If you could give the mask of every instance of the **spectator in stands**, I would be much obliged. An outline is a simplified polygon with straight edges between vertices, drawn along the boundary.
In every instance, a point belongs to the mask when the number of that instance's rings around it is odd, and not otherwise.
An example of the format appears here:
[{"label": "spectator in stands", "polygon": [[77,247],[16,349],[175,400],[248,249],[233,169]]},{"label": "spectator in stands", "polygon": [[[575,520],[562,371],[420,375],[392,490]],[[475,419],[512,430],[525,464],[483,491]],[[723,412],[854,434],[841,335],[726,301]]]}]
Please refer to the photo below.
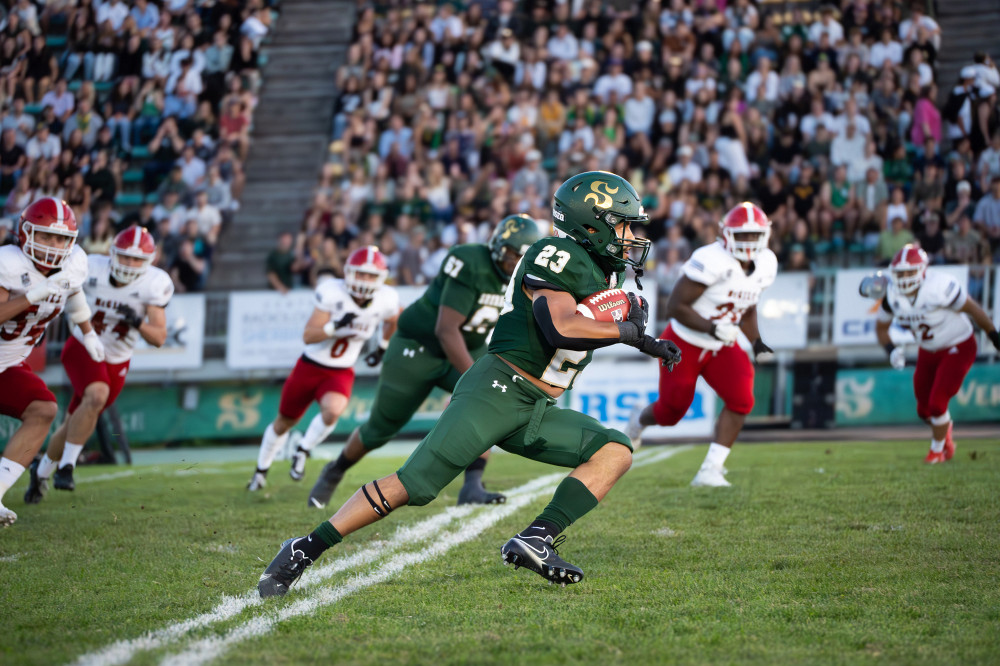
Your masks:
[{"label": "spectator in stands", "polygon": [[221,229],[222,217],[219,209],[208,202],[208,192],[204,189],[198,189],[194,197],[194,205],[188,209],[186,217],[188,221],[193,220],[197,223],[200,236],[211,246],[215,246]]},{"label": "spectator in stands", "polygon": [[115,236],[114,227],[111,216],[113,207],[111,202],[105,201],[99,201],[95,207],[95,213],[91,223],[89,232],[81,244],[87,254],[98,254],[107,255]]},{"label": "spectator in stands", "polygon": [[14,187],[7,195],[6,201],[3,210],[3,217],[18,217],[23,209],[35,200],[35,190],[31,185],[31,181],[27,172],[21,172]]},{"label": "spectator in stands", "polygon": [[178,290],[185,292],[194,292],[202,290],[208,278],[212,251],[211,246],[199,233],[198,224],[195,220],[189,220],[184,225],[177,251],[177,255],[170,272]]},{"label": "spectator in stands", "polygon": [[205,163],[201,158],[197,156],[195,147],[193,143],[187,143],[182,150],[181,157],[176,161],[176,166],[180,168],[181,174],[181,178],[190,190],[201,188],[204,184],[207,168]]},{"label": "spectator in stands", "polygon": [[56,80],[59,72],[57,61],[46,44],[46,39],[44,35],[38,34],[33,38],[31,47],[24,56],[24,69],[22,81],[22,86],[26,100],[30,104],[42,98]]},{"label": "spectator in stands", "polygon": [[878,258],[881,266],[888,265],[897,252],[905,245],[913,241],[913,235],[906,227],[906,220],[900,216],[896,216],[889,221],[888,226],[880,235],[878,245]]},{"label": "spectator in stands", "polygon": [[266,261],[267,278],[270,287],[282,293],[286,293],[294,287],[293,275],[299,270],[295,256],[292,250],[294,238],[290,232],[280,232],[276,246],[269,254]]},{"label": "spectator in stands", "polygon": [[991,178],[989,191],[977,204],[973,220],[977,229],[990,244],[991,250],[995,255],[1000,255],[1000,216],[1000,174]]},{"label": "spectator in stands", "polygon": [[[152,215],[157,224],[158,229],[162,229],[165,233],[180,234],[185,222],[187,209],[180,202],[180,198],[177,192],[173,190],[167,190],[159,199],[159,203],[153,208]],[[161,226],[163,222],[167,222],[166,226]]]},{"label": "spectator in stands", "polygon": [[53,169],[61,152],[61,144],[59,138],[52,134],[48,125],[41,121],[37,127],[36,134],[26,143],[25,152],[29,160],[46,162]]},{"label": "spectator in stands", "polygon": [[88,150],[92,148],[96,140],[98,131],[104,126],[104,120],[97,112],[92,110],[90,99],[83,98],[78,100],[75,112],[67,119],[63,131],[63,141],[67,141],[74,130],[81,130],[83,144]]}]

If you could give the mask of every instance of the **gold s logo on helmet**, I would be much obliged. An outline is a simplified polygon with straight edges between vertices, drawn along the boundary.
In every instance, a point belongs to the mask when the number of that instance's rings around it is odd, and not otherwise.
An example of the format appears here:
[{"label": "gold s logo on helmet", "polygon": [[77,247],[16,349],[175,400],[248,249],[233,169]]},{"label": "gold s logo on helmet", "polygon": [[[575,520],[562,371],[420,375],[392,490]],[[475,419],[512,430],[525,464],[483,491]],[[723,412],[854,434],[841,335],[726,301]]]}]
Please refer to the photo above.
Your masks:
[{"label": "gold s logo on helmet", "polygon": [[501,238],[506,240],[514,233],[518,230],[518,221],[511,219],[506,222],[504,229],[501,235]]},{"label": "gold s logo on helmet", "polygon": [[[618,187],[611,189],[607,182],[603,181],[594,181],[591,185],[592,192],[587,194],[584,198],[585,203],[593,198],[596,207],[607,209],[611,207],[613,202],[612,195],[619,191]],[[604,185],[606,192],[601,192],[599,185]]]}]

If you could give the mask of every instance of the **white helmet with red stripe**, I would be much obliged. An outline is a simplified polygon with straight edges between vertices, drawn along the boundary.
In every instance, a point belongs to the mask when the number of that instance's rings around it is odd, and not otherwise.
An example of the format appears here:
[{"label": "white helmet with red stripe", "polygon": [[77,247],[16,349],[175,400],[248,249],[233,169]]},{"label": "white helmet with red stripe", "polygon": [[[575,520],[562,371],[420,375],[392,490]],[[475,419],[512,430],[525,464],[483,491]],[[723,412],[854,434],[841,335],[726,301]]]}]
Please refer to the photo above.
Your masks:
[{"label": "white helmet with red stripe", "polygon": [[[360,299],[368,299],[383,285],[388,275],[388,265],[385,257],[376,246],[370,245],[356,249],[348,258],[345,267],[345,284],[349,293],[353,296]],[[375,276],[366,278],[361,276]]]},{"label": "white helmet with red stripe", "polygon": [[[152,263],[156,252],[156,245],[152,236],[144,227],[133,225],[117,234],[110,249],[110,269],[112,277],[121,284],[128,284],[144,274]],[[122,260],[123,256],[138,259],[143,263],[135,265],[126,264]]]},{"label": "white helmet with red stripe", "polygon": [[925,276],[929,260],[925,251],[914,244],[906,244],[894,257],[890,265],[890,276],[893,284],[898,292],[902,294],[910,294],[918,290]]},{"label": "white helmet with red stripe", "polygon": [[757,206],[749,202],[743,202],[730,210],[720,222],[720,229],[724,245],[737,260],[748,262],[754,260],[758,253],[767,248],[769,240],[771,223],[766,214]]},{"label": "white helmet with red stripe", "polygon": [[[71,252],[78,234],[78,229],[74,213],[68,204],[52,196],[38,200],[27,206],[21,213],[19,229],[19,244],[23,252],[37,265],[46,269],[58,268]],[[36,236],[38,232],[64,236],[70,240],[64,247],[58,247],[41,242]]]}]

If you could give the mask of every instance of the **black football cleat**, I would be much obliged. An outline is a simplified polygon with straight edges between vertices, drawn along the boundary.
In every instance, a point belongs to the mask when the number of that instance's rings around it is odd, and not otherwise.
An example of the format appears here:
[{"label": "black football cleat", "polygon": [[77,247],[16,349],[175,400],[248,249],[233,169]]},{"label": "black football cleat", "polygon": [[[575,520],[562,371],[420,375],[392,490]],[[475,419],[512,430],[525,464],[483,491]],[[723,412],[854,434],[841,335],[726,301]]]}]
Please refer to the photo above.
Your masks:
[{"label": "black football cleat", "polygon": [[303,536],[290,538],[283,542],[279,552],[261,575],[258,584],[258,590],[262,598],[274,596],[284,596],[292,584],[301,576],[305,569],[313,563],[303,552],[295,547],[299,542],[310,537]]},{"label": "black football cleat", "polygon": [[554,584],[566,585],[580,582],[584,575],[581,569],[565,561],[558,556],[557,549],[565,539],[564,534],[553,540],[551,536],[526,536],[519,533],[509,540],[501,549],[502,558],[505,565],[512,564],[517,568],[524,567],[539,574]]},{"label": "black football cleat", "polygon": [[75,485],[73,475],[74,465],[66,465],[57,469],[53,475],[53,484],[56,489],[72,491],[75,490]]},{"label": "black football cleat", "polygon": [[30,466],[29,485],[24,495],[24,501],[28,504],[39,504],[48,492],[48,479],[39,478],[37,474],[40,458],[36,458]]},{"label": "black football cleat", "polygon": [[458,505],[469,504],[502,504],[506,502],[506,496],[500,493],[487,491],[481,484],[466,483],[462,487],[458,496]]},{"label": "black football cleat", "polygon": [[345,471],[337,470],[335,461],[330,461],[324,467],[319,477],[313,487],[308,498],[307,505],[311,508],[324,508],[329,501],[343,477]]}]

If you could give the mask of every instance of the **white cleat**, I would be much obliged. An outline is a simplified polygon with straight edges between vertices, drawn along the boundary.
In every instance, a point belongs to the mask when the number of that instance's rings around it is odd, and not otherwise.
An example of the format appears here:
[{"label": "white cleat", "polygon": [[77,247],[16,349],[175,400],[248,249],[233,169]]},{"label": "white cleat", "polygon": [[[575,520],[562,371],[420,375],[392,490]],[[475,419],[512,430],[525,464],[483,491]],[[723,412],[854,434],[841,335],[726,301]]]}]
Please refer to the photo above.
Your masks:
[{"label": "white cleat", "polygon": [[263,489],[266,485],[266,478],[265,474],[258,471],[256,471],[247,486],[247,490],[251,492],[255,492]]},{"label": "white cleat", "polygon": [[625,433],[629,438],[633,448],[633,452],[637,451],[641,445],[641,434],[644,429],[639,420],[643,407],[637,405],[633,407],[630,413],[627,425],[625,429]]},{"label": "white cleat", "polygon": [[13,524],[17,519],[17,514],[13,511],[7,508],[0,502],[0,527],[7,527]]},{"label": "white cleat", "polygon": [[703,465],[695,476],[690,485],[693,487],[728,487],[732,485],[725,479],[726,468]]}]

